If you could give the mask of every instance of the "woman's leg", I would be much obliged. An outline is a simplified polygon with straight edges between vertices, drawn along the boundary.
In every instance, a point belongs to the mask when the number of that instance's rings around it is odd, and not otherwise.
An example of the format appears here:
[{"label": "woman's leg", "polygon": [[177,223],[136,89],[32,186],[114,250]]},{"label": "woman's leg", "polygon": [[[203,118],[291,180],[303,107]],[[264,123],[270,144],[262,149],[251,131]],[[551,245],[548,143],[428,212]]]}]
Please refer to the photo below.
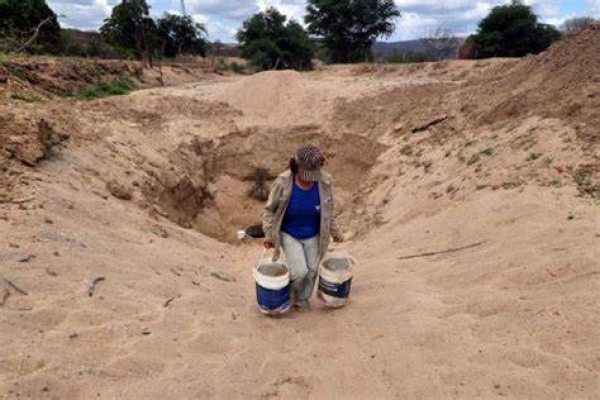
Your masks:
[{"label": "woman's leg", "polygon": [[319,236],[302,241],[303,248],[306,260],[306,264],[308,270],[304,280],[304,284],[301,291],[298,295],[298,299],[301,301],[308,301],[313,293],[318,271],[319,261]]},{"label": "woman's leg", "polygon": [[291,274],[291,290],[294,301],[298,300],[299,294],[303,291],[305,284],[305,279],[309,271],[306,258],[303,244],[299,241],[291,236],[281,231],[282,246]]}]

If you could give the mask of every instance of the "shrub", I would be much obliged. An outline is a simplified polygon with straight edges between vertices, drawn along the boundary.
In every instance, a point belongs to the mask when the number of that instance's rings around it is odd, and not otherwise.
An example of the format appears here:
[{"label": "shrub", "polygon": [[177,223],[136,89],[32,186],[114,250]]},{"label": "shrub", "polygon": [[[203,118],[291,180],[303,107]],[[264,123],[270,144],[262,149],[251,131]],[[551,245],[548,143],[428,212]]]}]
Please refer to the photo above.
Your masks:
[{"label": "shrub", "polygon": [[79,92],[78,97],[85,100],[89,100],[111,96],[120,95],[126,95],[135,89],[136,85],[133,80],[125,76],[122,76],[110,82],[102,83],[98,85],[85,87]]},{"label": "shrub", "polygon": [[241,74],[245,72],[245,67],[242,65],[236,62],[232,62],[230,66],[232,71],[237,74]]}]

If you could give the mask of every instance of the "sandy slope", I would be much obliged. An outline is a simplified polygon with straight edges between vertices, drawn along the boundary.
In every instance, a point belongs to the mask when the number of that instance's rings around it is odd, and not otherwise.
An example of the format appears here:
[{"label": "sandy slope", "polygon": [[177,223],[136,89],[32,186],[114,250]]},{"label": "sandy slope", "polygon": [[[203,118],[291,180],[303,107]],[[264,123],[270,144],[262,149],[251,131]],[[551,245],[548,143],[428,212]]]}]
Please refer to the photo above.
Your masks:
[{"label": "sandy slope", "polygon": [[[468,111],[460,110],[472,89],[464,85],[505,61],[482,64],[463,62],[388,68],[336,67],[305,75],[285,72],[215,80],[201,84],[138,92],[130,96],[86,103],[48,104],[35,109],[36,116],[47,118],[55,130],[71,135],[60,150],[34,169],[9,163],[10,199],[0,204],[0,274],[28,292],[27,297],[0,282],[0,299],[8,295],[0,309],[0,391],[7,398],[249,398],[259,397],[314,398],[598,398],[600,359],[600,218],[598,202],[572,178],[580,165],[594,165],[598,143],[582,140],[569,120],[535,115],[475,125]],[[260,243],[226,244],[237,227],[257,221],[261,203],[248,197],[253,167],[266,167],[272,175],[281,170],[293,147],[306,141],[318,142],[329,152],[329,168],[336,178],[341,219],[351,239],[341,246],[359,259],[350,306],[338,311],[325,310],[315,301],[313,311],[270,320],[257,313],[250,268],[261,252]],[[133,196],[129,202],[112,196],[106,184],[116,179]],[[423,132],[411,133],[412,128],[446,112],[449,119]],[[413,258],[406,256],[467,246],[477,246],[452,253]],[[105,277],[92,297],[85,295],[86,285],[99,276]]]}]

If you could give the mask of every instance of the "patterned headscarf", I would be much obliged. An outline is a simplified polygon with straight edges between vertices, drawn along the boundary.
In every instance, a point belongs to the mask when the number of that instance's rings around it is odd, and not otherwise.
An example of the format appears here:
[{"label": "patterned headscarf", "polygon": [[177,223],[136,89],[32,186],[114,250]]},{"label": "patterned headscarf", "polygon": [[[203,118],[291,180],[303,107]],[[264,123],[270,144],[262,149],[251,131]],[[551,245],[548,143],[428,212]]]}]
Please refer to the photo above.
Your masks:
[{"label": "patterned headscarf", "polygon": [[319,181],[321,177],[320,170],[323,166],[325,162],[325,159],[318,147],[311,145],[307,145],[297,150],[296,159],[298,167],[298,173],[300,178],[305,181]]}]

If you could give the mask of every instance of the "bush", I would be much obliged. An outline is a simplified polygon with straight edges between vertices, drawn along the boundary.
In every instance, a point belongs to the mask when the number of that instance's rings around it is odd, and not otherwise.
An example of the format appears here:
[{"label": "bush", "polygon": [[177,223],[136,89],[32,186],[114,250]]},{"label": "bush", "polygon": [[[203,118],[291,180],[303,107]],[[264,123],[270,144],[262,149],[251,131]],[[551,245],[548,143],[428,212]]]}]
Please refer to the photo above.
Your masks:
[{"label": "bush", "polygon": [[478,31],[467,41],[474,45],[473,51],[475,58],[504,57],[521,57],[531,53],[536,54],[543,51],[562,36],[554,26],[539,23],[537,15],[533,13],[532,9],[518,0],[513,0],[511,4],[494,7],[490,12],[479,24]]},{"label": "bush", "polygon": [[230,66],[232,71],[237,74],[241,74],[245,72],[245,67],[242,65],[236,62],[232,62]]},{"label": "bush", "polygon": [[78,94],[79,99],[89,100],[111,96],[128,94],[136,88],[136,85],[133,80],[125,76],[122,76],[110,82],[102,83],[98,85],[85,87]]}]

